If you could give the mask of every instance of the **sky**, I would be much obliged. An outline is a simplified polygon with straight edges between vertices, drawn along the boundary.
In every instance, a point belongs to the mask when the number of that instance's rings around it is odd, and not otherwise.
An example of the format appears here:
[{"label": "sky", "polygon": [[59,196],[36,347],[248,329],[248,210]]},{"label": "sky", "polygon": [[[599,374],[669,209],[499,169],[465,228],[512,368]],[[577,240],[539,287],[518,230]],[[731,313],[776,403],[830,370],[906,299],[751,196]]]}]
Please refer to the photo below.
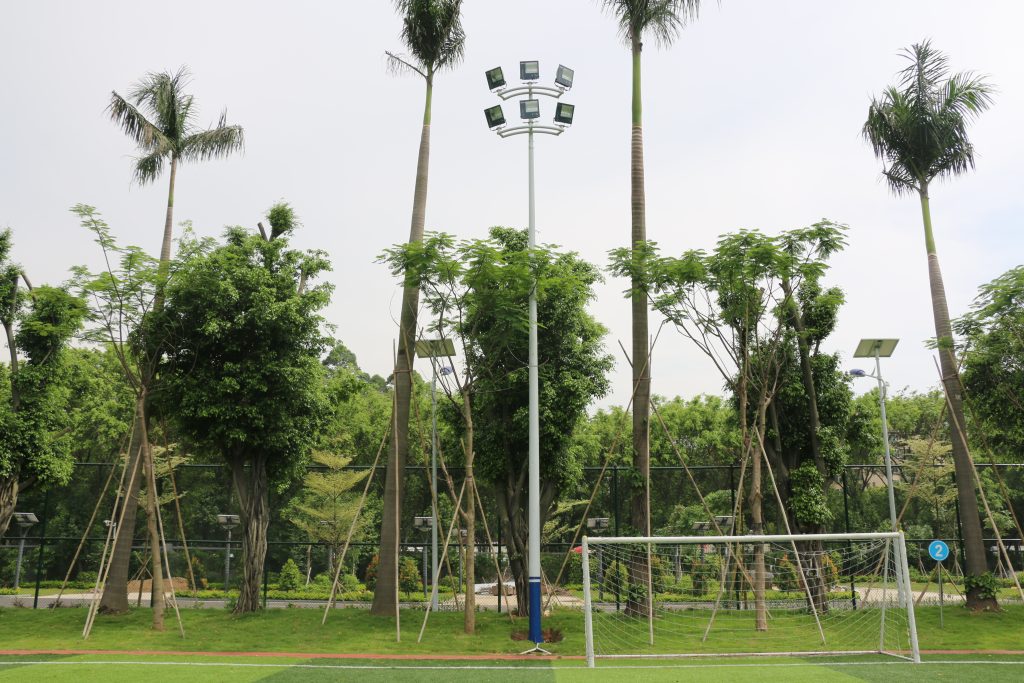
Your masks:
[{"label": "sky", "polygon": [[[383,51],[401,51],[400,22],[390,1],[190,2],[0,0],[0,226],[14,230],[15,256],[35,283],[64,281],[73,265],[101,266],[100,250],[68,209],[79,202],[96,206],[120,241],[159,253],[167,191],[166,178],[142,187],[132,183],[133,144],[104,114],[112,89],[123,94],[145,73],[189,66],[201,124],[213,125],[221,111],[245,129],[245,152],[230,159],[180,167],[176,183],[175,221],[190,221],[199,235],[219,236],[229,224],[254,228],[275,201],[290,201],[303,223],[292,244],[329,252],[336,293],[325,315],[366,371],[388,375],[401,293],[397,282],[376,259],[385,247],[407,240],[424,92],[422,79],[389,74]],[[857,367],[851,355],[860,337],[897,337],[902,342],[882,370],[894,389],[927,390],[938,382],[927,340],[934,335],[919,205],[915,197],[893,197],[880,178],[881,166],[859,134],[869,103],[905,64],[899,50],[927,38],[950,57],[952,68],[986,74],[998,89],[993,107],[970,128],[977,152],[976,171],[932,187],[931,202],[937,246],[952,315],[966,313],[980,286],[1024,261],[1024,171],[1018,157],[1024,140],[1024,43],[1019,38],[1024,2],[929,0],[725,0],[704,2],[699,19],[689,24],[670,48],[646,44],[643,59],[645,157],[648,236],[670,254],[714,246],[718,235],[746,227],[772,234],[827,218],[849,225],[849,246],[834,258],[826,283],[844,288],[847,301],[825,350],[841,352],[844,367]],[[498,101],[487,89],[483,71],[498,65],[514,76],[520,59],[540,60],[543,80],[550,81],[559,62],[576,69],[574,88],[563,99],[576,105],[575,124],[561,137],[539,137],[536,144],[538,242],[559,244],[604,267],[608,251],[629,242],[630,58],[613,21],[594,0],[465,0],[466,60],[435,80],[427,229],[481,238],[493,224],[525,227],[527,220],[526,139],[500,139],[486,129],[482,110]],[[653,392],[666,396],[723,393],[723,382],[713,365],[677,332],[666,326],[652,357]],[[623,280],[607,276],[590,310],[608,329],[607,350],[617,358],[610,394],[597,405],[624,404],[630,395],[629,369],[617,342],[630,346],[630,309]]]}]

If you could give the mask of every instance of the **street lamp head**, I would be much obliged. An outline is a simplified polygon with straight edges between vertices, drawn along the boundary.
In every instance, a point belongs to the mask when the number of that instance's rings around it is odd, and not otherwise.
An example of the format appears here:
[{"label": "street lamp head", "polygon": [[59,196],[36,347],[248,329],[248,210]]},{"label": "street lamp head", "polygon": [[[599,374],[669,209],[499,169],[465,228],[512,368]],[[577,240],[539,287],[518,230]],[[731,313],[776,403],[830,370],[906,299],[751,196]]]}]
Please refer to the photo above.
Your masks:
[{"label": "street lamp head", "polygon": [[574,105],[560,102],[556,106],[556,110],[554,120],[556,123],[566,125],[571,125],[573,121],[574,109]]},{"label": "street lamp head", "polygon": [[26,512],[15,512],[13,515],[15,521],[18,526],[23,529],[27,529],[39,521],[37,517],[34,513]]},{"label": "street lamp head", "polygon": [[520,78],[524,81],[536,81],[540,79],[539,62],[534,60],[529,61],[520,61]]},{"label": "street lamp head", "polygon": [[497,67],[485,72],[486,77],[489,90],[493,91],[505,86],[506,82],[503,75],[503,71],[501,67]]},{"label": "street lamp head", "polygon": [[559,65],[556,72],[555,83],[567,90],[572,87],[574,75],[574,70],[563,65]]},{"label": "street lamp head", "polygon": [[848,371],[848,375],[852,377],[859,378],[868,376],[868,374],[865,370],[861,369],[852,369]]},{"label": "street lamp head", "polygon": [[538,119],[540,116],[540,111],[539,100],[535,99],[520,100],[520,114],[522,119],[529,120]]},{"label": "street lamp head", "polygon": [[496,105],[489,108],[485,109],[485,116],[489,128],[492,129],[504,126],[506,122],[501,105]]}]

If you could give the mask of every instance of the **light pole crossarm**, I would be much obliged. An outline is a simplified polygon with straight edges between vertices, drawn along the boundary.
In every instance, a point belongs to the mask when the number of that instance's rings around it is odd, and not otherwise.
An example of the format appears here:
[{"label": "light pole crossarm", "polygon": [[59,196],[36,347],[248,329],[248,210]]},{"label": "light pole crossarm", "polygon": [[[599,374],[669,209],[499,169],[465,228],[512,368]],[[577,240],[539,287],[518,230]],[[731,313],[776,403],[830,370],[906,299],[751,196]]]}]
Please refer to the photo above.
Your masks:
[{"label": "light pole crossarm", "polygon": [[565,90],[546,86],[527,85],[525,86],[519,86],[499,91],[495,93],[500,99],[505,100],[524,95],[531,95],[536,94],[543,95],[558,99],[566,92]]},{"label": "light pole crossarm", "polygon": [[499,137],[506,138],[518,135],[534,133],[539,133],[557,136],[562,134],[566,129],[562,127],[543,125],[521,125],[515,127],[500,129],[496,131]]}]

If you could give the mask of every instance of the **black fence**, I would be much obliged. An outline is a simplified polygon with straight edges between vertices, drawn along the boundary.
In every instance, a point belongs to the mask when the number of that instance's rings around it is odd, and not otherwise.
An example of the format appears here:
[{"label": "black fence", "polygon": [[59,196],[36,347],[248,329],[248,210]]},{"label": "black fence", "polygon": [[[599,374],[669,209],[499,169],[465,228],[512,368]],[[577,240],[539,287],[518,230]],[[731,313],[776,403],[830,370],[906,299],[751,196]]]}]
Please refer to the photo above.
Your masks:
[{"label": "black fence", "polygon": [[[67,575],[73,582],[66,593],[85,595],[95,580],[105,540],[104,519],[110,515],[114,494],[109,488],[97,509],[97,500],[113,465],[108,463],[81,463],[68,486],[26,492],[19,500],[18,510],[34,512],[39,522],[23,531],[15,522],[0,543],[0,593],[6,602],[43,607]],[[174,470],[181,518],[172,502],[163,506],[172,576],[186,578],[194,574],[198,588],[213,591],[237,584],[241,565],[241,543],[218,525],[217,514],[238,512],[227,467],[217,464],[181,464]],[[897,511],[901,512],[911,568],[926,574],[934,569],[926,548],[934,538],[946,541],[952,553],[945,566],[956,574],[963,561],[963,543],[953,475],[942,470],[926,478],[895,465]],[[713,515],[730,515],[736,506],[740,474],[739,465],[651,468],[652,531],[657,535],[692,535],[708,516],[696,493],[699,489]],[[543,549],[542,565],[550,582],[558,578],[589,500],[594,496],[586,517],[608,517],[608,529],[592,533],[627,535],[636,533],[629,523],[631,467],[585,468],[574,487],[560,496],[569,511],[553,519],[554,529]],[[302,583],[321,586],[337,559],[338,545],[310,540],[290,518],[288,503],[302,486],[298,481],[289,489],[272,491],[264,597],[272,602],[282,569],[290,558],[300,570]],[[827,495],[831,532],[886,531],[890,526],[883,466],[849,465]],[[997,551],[995,534],[983,517],[990,568],[998,573],[1024,570],[1024,541],[1017,537],[1010,510],[1020,520],[1024,511],[1024,463],[978,464],[1011,561],[1007,563]],[[429,530],[414,529],[413,518],[430,514],[429,469],[419,466],[407,467],[407,489],[402,511],[403,529],[401,544],[407,580],[402,590],[407,599],[423,600],[429,572]],[[499,570],[505,572],[510,551],[492,494],[480,486],[490,538],[486,537],[481,519],[477,524],[475,572],[479,583],[494,582]],[[365,582],[377,550],[380,509],[366,509],[366,527],[345,558],[345,573]],[[129,575],[142,577],[147,549],[145,526],[140,518]],[[460,554],[453,550],[440,572],[446,585],[462,585],[465,573]],[[767,532],[784,532],[774,493],[766,486],[764,506]],[[384,467],[371,474],[371,491],[383,491]],[[462,470],[448,467],[456,491],[461,482]],[[452,500],[447,479],[440,479],[439,494]],[[742,513],[734,531],[739,534],[746,532]],[[563,574],[561,583],[573,583],[573,577]],[[168,496],[170,487],[165,480],[161,493]],[[95,508],[97,512],[90,529],[86,528]],[[441,537],[449,524],[442,518]],[[20,593],[12,591],[17,577]]]}]

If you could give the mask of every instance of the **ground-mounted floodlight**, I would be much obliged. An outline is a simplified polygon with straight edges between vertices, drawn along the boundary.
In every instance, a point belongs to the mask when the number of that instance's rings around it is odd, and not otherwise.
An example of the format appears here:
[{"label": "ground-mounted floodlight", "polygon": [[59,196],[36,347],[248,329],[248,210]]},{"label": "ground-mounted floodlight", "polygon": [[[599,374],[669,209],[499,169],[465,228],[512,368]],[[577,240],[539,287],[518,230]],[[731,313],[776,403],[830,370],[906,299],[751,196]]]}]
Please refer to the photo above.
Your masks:
[{"label": "ground-mounted floodlight", "polygon": [[563,65],[560,64],[556,72],[555,83],[560,86],[568,90],[572,87],[574,75],[574,70]]},{"label": "ground-mounted floodlight", "polygon": [[501,105],[495,105],[484,110],[486,120],[489,128],[492,129],[504,126],[506,122]]},{"label": "ground-mounted floodlight", "polygon": [[527,120],[538,119],[540,116],[540,105],[539,100],[535,99],[520,100],[520,115],[522,119]]},{"label": "ground-mounted floodlight", "polygon": [[588,529],[597,530],[601,530],[609,528],[609,517],[592,517],[587,519],[587,525]]},{"label": "ground-mounted floodlight", "polygon": [[16,591],[19,588],[25,543],[28,531],[31,527],[39,521],[37,517],[34,513],[26,512],[14,512],[13,517],[17,525],[21,530],[21,536],[19,540],[18,550],[13,587]]},{"label": "ground-mounted floodlight", "polygon": [[[432,422],[431,447],[431,479],[432,515],[430,519],[431,539],[431,557],[432,583],[436,585],[439,575],[438,549],[437,470],[437,456],[438,448],[436,406],[436,387],[439,370],[436,358],[447,358],[455,356],[455,347],[452,338],[441,338],[437,339],[421,339],[416,341],[416,355],[420,358],[430,358],[432,370],[431,397],[431,416]],[[446,375],[454,371],[449,364],[440,367],[440,374]],[[438,593],[432,591],[432,609],[438,609]],[[497,109],[501,119],[501,124],[505,124],[500,105],[490,109]]]},{"label": "ground-mounted floodlight", "polygon": [[537,81],[540,77],[539,62],[535,60],[520,61],[520,78],[524,81]]},{"label": "ground-mounted floodlight", "polygon": [[574,111],[574,105],[560,102],[556,106],[554,120],[556,124],[571,125],[573,121]]},{"label": "ground-mounted floodlight", "polygon": [[493,91],[506,85],[506,82],[504,77],[502,67],[496,67],[485,72],[486,77],[489,90]]},{"label": "ground-mounted floodlight", "polygon": [[429,529],[433,528],[433,516],[415,516],[413,522],[414,520],[414,528],[419,529]]}]

